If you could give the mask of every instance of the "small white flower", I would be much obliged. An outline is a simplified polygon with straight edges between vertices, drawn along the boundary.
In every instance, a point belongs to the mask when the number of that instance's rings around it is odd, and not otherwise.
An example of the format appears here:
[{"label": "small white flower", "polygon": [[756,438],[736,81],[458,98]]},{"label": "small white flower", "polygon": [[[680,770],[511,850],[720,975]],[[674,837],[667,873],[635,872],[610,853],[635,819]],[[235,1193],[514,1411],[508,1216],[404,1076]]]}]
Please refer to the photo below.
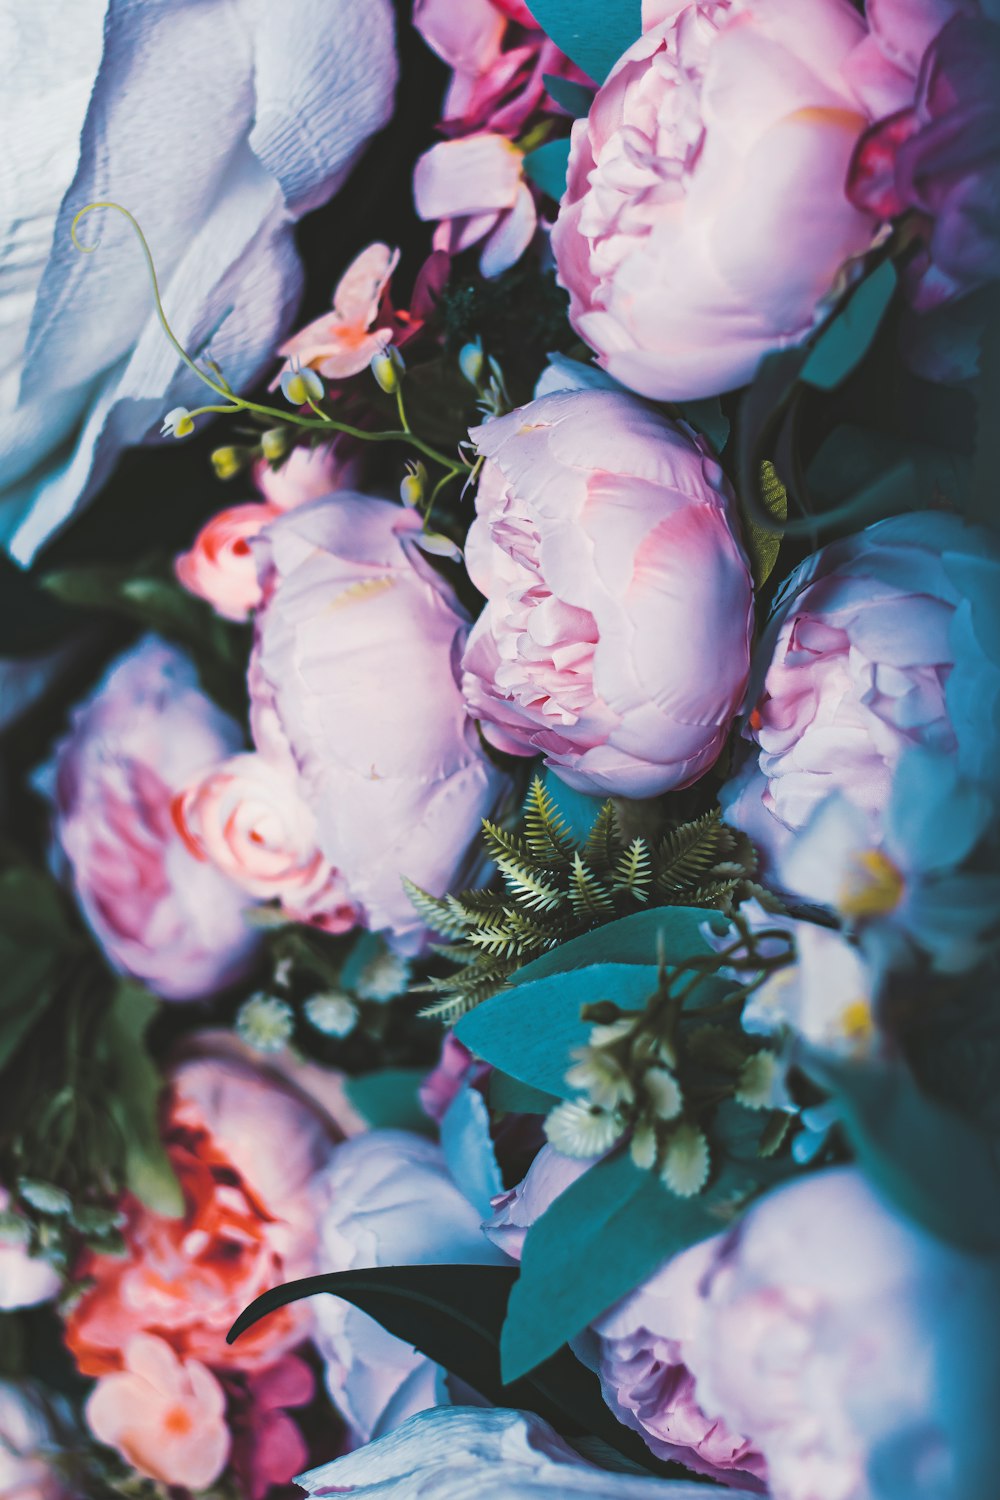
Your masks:
[{"label": "small white flower", "polygon": [[187,408],[179,406],[167,413],[163,420],[161,431],[161,436],[173,436],[178,439],[189,435],[194,429],[194,422]]},{"label": "small white flower", "polygon": [[707,1180],[710,1162],[709,1148],[705,1136],[697,1126],[687,1121],[682,1121],[671,1134],[661,1170],[662,1179],[668,1188],[680,1197],[691,1197],[699,1192]]},{"label": "small white flower", "polygon": [[585,1158],[604,1154],[619,1140],[623,1132],[622,1122],[616,1115],[594,1108],[582,1101],[574,1100],[557,1105],[550,1113],[545,1122],[546,1136],[555,1149],[564,1155],[575,1158]]},{"label": "small white flower", "polygon": [[405,991],[411,978],[411,967],[406,960],[387,950],[369,960],[364,966],[355,986],[357,995],[363,999],[379,1002],[389,1001]]},{"label": "small white flower", "polygon": [[325,1035],[341,1038],[348,1036],[355,1028],[358,1018],[358,1009],[348,995],[336,992],[313,996],[305,1002],[304,1011],[309,1023]]},{"label": "small white flower", "polygon": [[683,1100],[682,1094],[676,1079],[670,1071],[661,1067],[652,1067],[643,1076],[643,1087],[653,1109],[659,1118],[666,1121],[675,1118],[681,1111]]},{"label": "small white flower", "polygon": [[630,1151],[634,1164],[641,1170],[651,1170],[656,1163],[658,1152],[658,1143],[655,1130],[650,1125],[642,1125],[635,1130],[630,1143]]},{"label": "small white flower", "polygon": [[749,1057],[741,1070],[735,1095],[736,1101],[747,1108],[756,1110],[784,1108],[788,1102],[788,1096],[784,1084],[784,1071],[777,1057],[770,1051],[762,1050]]},{"label": "small white flower", "polygon": [[566,1074],[566,1081],[570,1086],[587,1094],[591,1103],[605,1109],[613,1109],[622,1103],[631,1101],[633,1097],[633,1087],[615,1059],[597,1048],[585,1047],[576,1050],[573,1055],[577,1060]]},{"label": "small white flower", "polygon": [[239,1009],[235,1023],[236,1033],[250,1046],[261,1053],[277,1053],[284,1049],[291,1037],[294,1029],[294,1013],[286,1001],[259,991],[247,1000]]}]

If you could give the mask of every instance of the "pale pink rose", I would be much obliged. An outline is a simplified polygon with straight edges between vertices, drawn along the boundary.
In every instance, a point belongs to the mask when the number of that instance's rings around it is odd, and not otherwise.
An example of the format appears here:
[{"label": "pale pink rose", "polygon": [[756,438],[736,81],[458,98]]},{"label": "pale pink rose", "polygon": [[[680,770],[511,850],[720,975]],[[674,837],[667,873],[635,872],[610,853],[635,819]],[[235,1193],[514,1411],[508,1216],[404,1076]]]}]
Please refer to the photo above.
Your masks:
[{"label": "pale pink rose", "polygon": [[174,820],[191,853],[199,860],[207,861],[249,895],[260,901],[277,901],[293,920],[311,923],[333,933],[345,933],[359,922],[360,910],[351,900],[343,879],[329,864],[318,847],[315,817],[300,797],[293,766],[272,763],[257,753],[235,756],[194,781],[177,795],[174,804]]},{"label": "pale pink rose", "polygon": [[[699,1297],[698,1286],[715,1240],[676,1256],[643,1285],[596,1320],[573,1344],[576,1354],[598,1372],[605,1400],[620,1422],[636,1431],[654,1454],[730,1484],[739,1483],[757,1491],[766,1468],[750,1443],[700,1406],[693,1378],[685,1363],[685,1342],[690,1336]],[[485,1234],[508,1255],[519,1262],[528,1230],[566,1190],[594,1165],[594,1159],[570,1159],[546,1144],[519,1185],[493,1201],[494,1215],[484,1226]]]},{"label": "pale pink rose", "polygon": [[297,446],[275,469],[263,458],[253,468],[254,483],[269,506],[284,512],[328,495],[338,490],[354,488],[364,467],[361,456],[350,439],[342,438],[315,447]]},{"label": "pale pink rose", "polygon": [[754,704],[744,731],[753,749],[720,794],[726,820],[749,834],[770,867],[823,801],[836,791],[867,815],[872,843],[879,845],[896,766],[907,748],[915,745],[956,757],[960,769],[975,779],[995,783],[997,774],[1000,672],[991,660],[989,612],[1000,584],[1000,551],[992,535],[944,512],[921,512],[883,520],[858,534],[829,544],[804,562],[786,581],[758,650],[764,680],[753,687]]},{"label": "pale pink rose", "polygon": [[141,1473],[166,1484],[201,1490],[215,1481],[225,1468],[230,1448],[223,1390],[209,1369],[195,1360],[181,1361],[168,1344],[158,1337],[139,1333],[129,1339],[123,1351],[123,1370],[100,1378],[86,1403],[86,1419],[97,1440],[114,1448]]},{"label": "pale pink rose", "polygon": [[[51,1264],[39,1256],[30,1254],[19,1228],[23,1221],[18,1218],[18,1227],[12,1226],[9,1230],[0,1223],[0,1311],[5,1312],[50,1301],[58,1295],[62,1287],[61,1277]],[[0,1214],[7,1215],[11,1212],[9,1191],[0,1185]]]},{"label": "pale pink rose", "polygon": [[176,1219],[156,1213],[127,1194],[123,1200],[125,1253],[119,1257],[86,1251],[74,1269],[77,1277],[93,1283],[66,1319],[66,1341],[82,1373],[101,1376],[122,1369],[122,1350],[135,1332],[150,1333],[166,1341],[182,1360],[195,1359],[219,1371],[257,1371],[266,1368],[309,1336],[313,1323],[313,1305],[300,1302],[264,1318],[230,1347],[224,1336],[241,1311],[265,1290],[317,1270],[314,1182],[331,1158],[339,1133],[335,1122],[308,1096],[276,1070],[244,1063],[232,1055],[205,1055],[181,1063],[171,1075],[163,1126],[163,1142],[181,1188],[184,1209]]},{"label": "pale pink rose", "polygon": [[730,1233],[708,1242],[692,1320],[683,1331],[684,1356],[700,1402],[749,1434],[766,1459],[770,1494],[777,1500],[944,1500],[979,1500],[995,1488],[995,1430],[991,1419],[1000,1398],[1000,1358],[995,1332],[1000,1316],[1000,1266],[994,1257],[966,1255],[902,1218],[877,1197],[858,1169],[840,1168],[812,1173],[756,1202]]},{"label": "pale pink rose", "polygon": [[272,756],[291,753],[298,768],[300,793],[316,818],[319,845],[331,866],[339,871],[371,930],[385,930],[402,946],[420,945],[424,933],[402,885],[405,876],[437,895],[453,887],[476,856],[481,819],[492,812],[506,782],[483,753],[464,708],[456,674],[469,623],[453,591],[420,551],[421,521],[410,509],[351,493],[289,513],[255,541],[267,602],[257,616],[257,638],[250,674],[253,732],[259,750]]},{"label": "pale pink rose", "polygon": [[878,220],[851,205],[844,188],[854,147],[872,117],[851,84],[850,60],[867,35],[864,20],[847,0],[691,0],[656,6],[663,18],[626,51],[598,93],[588,118],[574,124],[567,188],[551,238],[561,282],[570,291],[570,321],[612,375],[643,395],[680,400],[707,396],[748,382],[764,354],[799,342],[812,330],[845,262],[869,248]]},{"label": "pale pink rose", "polygon": [[201,692],[193,664],[181,652],[150,635],[113,664],[92,695],[73,712],[70,732],[38,779],[53,801],[55,841],[68,864],[77,901],[113,967],[141,979],[165,999],[185,1000],[212,993],[240,977],[251,963],[260,938],[245,921],[247,897],[211,866],[192,857],[170,816],[174,796],[193,776],[240,748],[239,727]]},{"label": "pale pink rose", "polygon": [[465,554],[470,577],[488,599],[463,656],[465,702],[492,744],[512,754],[539,755],[571,786],[591,794],[648,797],[693,781],[715,763],[743,694],[748,670],[753,597],[747,560],[735,534],[733,495],[720,468],[693,436],[622,392],[592,390],[551,393],[472,432],[484,463]]},{"label": "pale pink rose", "polygon": [[57,1463],[60,1445],[51,1412],[38,1390],[26,1383],[1,1380],[0,1385],[0,1497],[4,1500],[79,1500],[79,1494],[61,1474]]},{"label": "pale pink rose", "polygon": [[209,602],[217,613],[225,618],[240,622],[246,620],[261,600],[255,562],[247,540],[283,512],[276,507],[258,502],[251,502],[223,510],[209,520],[196,537],[191,550],[178,556],[174,565],[177,578],[188,591]]},{"label": "pale pink rose", "polygon": [[[402,1130],[380,1129],[339,1145],[325,1174],[317,1181],[317,1214],[321,1244],[318,1258],[327,1272],[391,1265],[499,1264],[503,1258],[482,1234],[480,1215],[452,1180],[439,1145]],[[438,1405],[436,1365],[348,1302],[332,1298],[318,1301],[316,1342],[326,1361],[326,1382],[333,1401],[350,1425],[355,1445],[394,1428],[415,1412]]]},{"label": "pale pink rose", "polygon": [[515,144],[500,134],[485,132],[434,145],[418,159],[414,171],[414,199],[418,215],[425,220],[440,221],[433,237],[434,247],[454,255],[482,242],[479,265],[484,277],[496,277],[515,263],[529,246],[537,226],[537,211],[531,189],[523,176],[523,154]]},{"label": "pale pink rose", "polygon": [[399,252],[377,242],[369,246],[358,255],[342,276],[333,295],[332,311],[313,321],[280,347],[279,353],[286,357],[285,371],[293,359],[330,380],[340,380],[365,370],[374,356],[385,348],[392,336],[391,326],[375,328],[384,294],[399,258]]}]

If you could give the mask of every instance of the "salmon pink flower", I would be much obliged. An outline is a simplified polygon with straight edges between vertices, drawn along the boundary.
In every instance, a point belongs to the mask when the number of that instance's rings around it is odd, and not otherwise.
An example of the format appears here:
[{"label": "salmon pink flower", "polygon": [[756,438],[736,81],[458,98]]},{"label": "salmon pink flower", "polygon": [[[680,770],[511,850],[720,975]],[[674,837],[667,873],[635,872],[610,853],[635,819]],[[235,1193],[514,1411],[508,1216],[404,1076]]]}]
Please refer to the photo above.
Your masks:
[{"label": "salmon pink flower", "polygon": [[384,295],[399,258],[399,252],[377,241],[361,252],[343,274],[334,293],[332,311],[318,318],[294,335],[278,350],[288,360],[275,384],[293,368],[293,364],[315,371],[326,379],[336,381],[359,373],[368,367],[373,357],[384,349],[392,337],[391,326],[372,327],[378,321]]},{"label": "salmon pink flower", "polygon": [[247,540],[283,512],[275,507],[257,501],[225,509],[211,519],[199,532],[190,551],[180,555],[174,565],[177,578],[188,591],[206,600],[220,616],[235,621],[245,621],[260,602],[260,592],[253,555]]}]

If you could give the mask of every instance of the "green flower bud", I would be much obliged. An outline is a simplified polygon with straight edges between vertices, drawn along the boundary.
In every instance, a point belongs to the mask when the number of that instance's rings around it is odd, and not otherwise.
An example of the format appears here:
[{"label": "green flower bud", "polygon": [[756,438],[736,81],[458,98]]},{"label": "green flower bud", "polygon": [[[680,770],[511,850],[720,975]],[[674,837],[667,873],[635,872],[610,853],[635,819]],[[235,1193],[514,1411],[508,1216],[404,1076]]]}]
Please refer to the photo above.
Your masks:
[{"label": "green flower bud", "polygon": [[232,478],[239,473],[243,465],[243,456],[240,449],[232,446],[218,448],[212,452],[211,457],[212,464],[217,477],[224,481]]},{"label": "green flower bud", "polygon": [[288,434],[285,428],[277,427],[266,430],[261,437],[261,447],[264,457],[270,462],[277,462],[284,456],[288,448]]},{"label": "green flower bud", "polygon": [[380,388],[388,394],[393,395],[398,391],[401,377],[405,371],[405,366],[399,351],[394,346],[390,345],[374,356],[371,362],[371,371]]}]

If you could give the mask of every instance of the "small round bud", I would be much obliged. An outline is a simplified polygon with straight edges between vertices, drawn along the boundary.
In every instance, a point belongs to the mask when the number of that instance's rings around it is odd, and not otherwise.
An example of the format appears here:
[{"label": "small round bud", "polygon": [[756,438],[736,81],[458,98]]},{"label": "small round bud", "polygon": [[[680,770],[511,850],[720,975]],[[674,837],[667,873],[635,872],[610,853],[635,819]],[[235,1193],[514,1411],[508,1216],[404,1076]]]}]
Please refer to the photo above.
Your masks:
[{"label": "small round bud", "polygon": [[216,476],[223,481],[231,479],[239,473],[243,465],[243,456],[240,449],[232,446],[218,448],[211,453],[211,460]]},{"label": "small round bud", "polygon": [[280,387],[285,398],[293,407],[307,405],[309,401],[318,402],[324,395],[323,381],[317,372],[309,368],[302,368],[297,360],[293,360],[280,377]]},{"label": "small round bud", "polygon": [[401,377],[405,371],[405,366],[399,351],[394,346],[390,345],[374,356],[371,362],[371,371],[380,388],[388,394],[393,395],[398,391]]},{"label": "small round bud", "polygon": [[458,355],[458,361],[461,372],[470,385],[477,390],[480,388],[485,368],[485,358],[481,342],[479,338],[463,346]]},{"label": "small round bud", "polygon": [[272,463],[280,460],[285,454],[288,448],[288,434],[284,428],[277,427],[266,430],[262,435],[260,440],[262,452],[265,458]]},{"label": "small round bud", "polygon": [[400,485],[400,497],[404,505],[413,508],[418,507],[423,501],[426,492],[427,472],[423,464],[419,462],[408,466],[408,471]]},{"label": "small round bud", "polygon": [[462,559],[462,552],[458,545],[451,539],[440,533],[429,531],[424,531],[415,537],[415,545],[426,554],[443,557],[459,563]]},{"label": "small round bud", "polygon": [[194,422],[187,408],[177,406],[165,415],[161,429],[161,435],[179,438],[189,435],[194,429]]}]

